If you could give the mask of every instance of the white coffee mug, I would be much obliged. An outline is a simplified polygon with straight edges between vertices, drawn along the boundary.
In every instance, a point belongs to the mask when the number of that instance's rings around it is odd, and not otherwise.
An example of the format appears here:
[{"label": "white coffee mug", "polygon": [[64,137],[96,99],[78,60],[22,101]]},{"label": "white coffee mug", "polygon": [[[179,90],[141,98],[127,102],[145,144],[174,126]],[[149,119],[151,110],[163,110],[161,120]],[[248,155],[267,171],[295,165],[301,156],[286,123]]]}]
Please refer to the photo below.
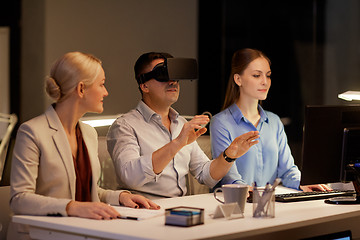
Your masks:
[{"label": "white coffee mug", "polygon": [[[225,184],[220,188],[216,188],[214,191],[214,196],[216,200],[224,204],[230,203],[237,202],[239,206],[242,213],[244,213],[245,203],[248,196],[248,192],[249,188],[248,185],[238,184]],[[218,192],[223,192],[224,200],[224,201],[220,199],[217,195]]]}]

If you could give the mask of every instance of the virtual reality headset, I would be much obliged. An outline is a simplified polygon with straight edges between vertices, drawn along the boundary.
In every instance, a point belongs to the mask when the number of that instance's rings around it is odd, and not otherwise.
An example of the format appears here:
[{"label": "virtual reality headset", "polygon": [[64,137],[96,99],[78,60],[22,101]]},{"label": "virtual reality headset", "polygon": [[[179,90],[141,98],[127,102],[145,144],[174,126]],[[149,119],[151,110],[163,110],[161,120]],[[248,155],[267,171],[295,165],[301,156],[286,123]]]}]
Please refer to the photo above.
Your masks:
[{"label": "virtual reality headset", "polygon": [[163,62],[156,65],[153,70],[147,73],[139,75],[138,83],[141,84],[146,82],[151,79],[154,79],[160,82],[176,81],[181,80],[194,80],[198,78],[198,70],[197,63],[196,59],[188,58],[167,58]]}]

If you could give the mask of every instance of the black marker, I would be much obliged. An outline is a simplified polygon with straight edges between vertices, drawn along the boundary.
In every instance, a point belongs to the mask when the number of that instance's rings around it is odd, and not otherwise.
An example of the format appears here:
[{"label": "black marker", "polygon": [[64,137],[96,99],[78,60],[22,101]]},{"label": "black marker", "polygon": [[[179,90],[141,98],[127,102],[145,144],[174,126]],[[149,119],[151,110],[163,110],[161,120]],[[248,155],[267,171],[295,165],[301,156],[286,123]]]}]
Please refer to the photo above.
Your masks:
[{"label": "black marker", "polygon": [[116,218],[120,219],[135,220],[139,220],[139,218],[138,217],[124,216],[119,216]]}]

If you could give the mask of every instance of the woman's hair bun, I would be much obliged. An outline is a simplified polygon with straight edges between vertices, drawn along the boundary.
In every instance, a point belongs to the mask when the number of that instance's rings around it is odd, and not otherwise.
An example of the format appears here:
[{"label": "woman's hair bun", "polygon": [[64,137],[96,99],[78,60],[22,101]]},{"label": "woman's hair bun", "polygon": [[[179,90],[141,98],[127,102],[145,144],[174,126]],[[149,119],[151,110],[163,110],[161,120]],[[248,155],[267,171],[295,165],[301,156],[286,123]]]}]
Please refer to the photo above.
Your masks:
[{"label": "woman's hair bun", "polygon": [[60,99],[61,95],[61,90],[55,79],[49,76],[47,77],[46,78],[45,85],[45,89],[47,93],[53,100],[58,101]]}]

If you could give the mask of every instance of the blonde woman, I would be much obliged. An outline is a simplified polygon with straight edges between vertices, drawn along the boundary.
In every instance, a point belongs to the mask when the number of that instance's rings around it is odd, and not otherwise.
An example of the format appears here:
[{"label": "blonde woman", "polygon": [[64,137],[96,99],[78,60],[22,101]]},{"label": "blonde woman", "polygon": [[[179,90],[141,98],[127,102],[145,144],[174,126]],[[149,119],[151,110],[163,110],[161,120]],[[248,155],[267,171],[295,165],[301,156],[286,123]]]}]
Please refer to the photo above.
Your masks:
[{"label": "blonde woman", "polygon": [[[97,219],[116,219],[120,214],[110,205],[122,205],[130,207],[159,208],[155,203],[139,195],[134,195],[127,191],[114,191],[101,189],[97,184],[100,174],[100,164],[98,158],[98,151],[97,134],[94,128],[79,121],[82,116],[88,112],[102,113],[103,109],[103,100],[108,94],[105,85],[105,74],[100,60],[89,54],[78,52],[69,52],[57,60],[52,66],[50,76],[45,80],[46,92],[56,102],[47,109],[45,113],[22,124],[19,128],[13,153],[11,176],[11,195],[10,206],[15,214],[69,216]],[[23,233],[23,228],[17,230]]]}]

